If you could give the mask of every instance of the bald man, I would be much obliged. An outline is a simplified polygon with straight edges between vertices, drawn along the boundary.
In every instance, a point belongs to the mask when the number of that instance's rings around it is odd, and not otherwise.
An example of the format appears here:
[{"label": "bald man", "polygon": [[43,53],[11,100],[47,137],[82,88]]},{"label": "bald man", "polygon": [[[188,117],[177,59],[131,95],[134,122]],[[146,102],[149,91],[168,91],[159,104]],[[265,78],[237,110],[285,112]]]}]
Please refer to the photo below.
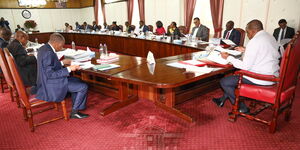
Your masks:
[{"label": "bald man", "polygon": [[15,34],[15,39],[8,45],[8,49],[13,56],[17,65],[18,69],[22,79],[25,86],[34,86],[36,85],[37,71],[37,61],[34,55],[28,55],[26,50],[25,49],[26,45],[28,41],[28,36],[25,32],[21,31],[17,31]]},{"label": "bald man", "polygon": [[[270,75],[279,76],[279,58],[280,56],[278,51],[279,45],[273,37],[273,36],[263,30],[263,26],[260,20],[252,20],[247,24],[246,29],[247,35],[250,40],[247,45],[246,48],[242,47],[235,48],[240,51],[245,51],[244,55],[243,60],[240,60],[228,55],[228,53],[221,53],[221,56],[228,61],[233,64],[234,67],[240,69],[260,74],[266,75]],[[235,75],[231,75],[233,76],[228,76],[224,78],[220,81],[221,86],[224,91],[224,95],[220,98],[214,98],[213,101],[221,108],[229,97],[231,104],[235,104],[235,94],[234,92],[239,80],[239,76]],[[273,82],[255,79],[250,77],[244,76],[242,82],[246,84],[265,85],[271,85],[275,83]],[[249,109],[243,102],[239,102],[239,111],[242,113],[249,113]]]},{"label": "bald man", "polygon": [[66,96],[67,92],[71,93],[73,102],[71,114],[70,119],[80,119],[88,117],[89,115],[79,112],[81,110],[85,109],[85,105],[86,103],[88,86],[79,79],[74,77],[70,77],[70,72],[78,70],[81,68],[77,65],[71,65],[67,67],[62,66],[65,64],[70,64],[70,60],[64,60],[60,62],[55,52],[62,50],[65,43],[65,39],[61,34],[57,33],[53,33],[50,37],[50,41],[39,49],[37,58],[38,60],[38,74],[37,87],[37,91],[36,98],[50,102],[61,102]]},{"label": "bald man", "polygon": [[2,49],[7,47],[8,45],[8,43],[12,34],[11,31],[6,28],[0,28],[0,48],[2,48]]}]

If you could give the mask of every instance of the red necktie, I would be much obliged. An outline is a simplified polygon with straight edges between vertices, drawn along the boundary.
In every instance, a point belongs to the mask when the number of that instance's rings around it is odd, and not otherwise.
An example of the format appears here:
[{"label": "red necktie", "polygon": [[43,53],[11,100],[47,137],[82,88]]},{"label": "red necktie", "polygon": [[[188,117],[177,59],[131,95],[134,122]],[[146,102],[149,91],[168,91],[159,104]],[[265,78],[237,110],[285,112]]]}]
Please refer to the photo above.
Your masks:
[{"label": "red necktie", "polygon": [[225,39],[228,39],[230,34],[229,30],[226,35]]}]

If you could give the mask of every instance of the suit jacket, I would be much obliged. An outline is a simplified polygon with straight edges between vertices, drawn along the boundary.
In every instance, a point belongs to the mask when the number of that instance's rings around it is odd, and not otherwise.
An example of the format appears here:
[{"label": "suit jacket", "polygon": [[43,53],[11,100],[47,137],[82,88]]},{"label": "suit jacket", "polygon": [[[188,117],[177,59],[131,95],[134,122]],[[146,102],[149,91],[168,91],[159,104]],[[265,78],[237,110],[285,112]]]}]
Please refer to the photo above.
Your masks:
[{"label": "suit jacket", "polygon": [[144,25],[143,28],[142,32],[146,32],[149,31],[149,27],[146,25]]},{"label": "suit jacket", "polygon": [[7,47],[10,52],[13,56],[17,65],[18,69],[24,84],[26,85],[24,86],[32,86],[36,84],[37,72],[37,61],[35,57],[36,56],[31,56],[27,55],[27,53],[25,49],[18,40],[14,39]]},{"label": "suit jacket", "polygon": [[[208,36],[209,32],[208,34],[208,28],[205,26],[201,24],[196,34],[196,38],[197,37],[201,38],[201,40],[206,41],[208,41],[209,35]],[[197,27],[193,27],[192,31],[192,35],[193,35],[195,30],[196,30]]]},{"label": "suit jacket", "polygon": [[[286,33],[283,39],[289,38],[293,38],[294,34],[295,36],[295,32],[294,28],[288,27],[286,27]],[[281,28],[276,28],[273,33],[273,35],[277,42],[278,38],[280,31]]]},{"label": "suit jacket", "polygon": [[110,30],[115,31],[119,31],[120,29],[120,27],[118,25],[110,28],[112,29]]},{"label": "suit jacket", "polygon": [[0,48],[2,48],[2,49],[7,47],[8,43],[8,42],[1,38],[0,39]]},{"label": "suit jacket", "polygon": [[99,30],[99,27],[97,25],[93,25],[92,27],[92,31],[93,29],[94,31]]},{"label": "suit jacket", "polygon": [[68,79],[69,73],[67,69],[68,68],[63,67],[57,56],[49,44],[46,44],[40,48],[39,47],[38,57],[37,55],[38,63],[38,68],[37,89],[37,93],[36,97],[39,99],[44,100],[50,102],[58,102],[62,101],[65,97],[67,93],[68,87]]},{"label": "suit jacket", "polygon": [[[239,31],[235,29],[233,29],[230,34],[229,39],[232,41],[237,45],[239,45],[240,41],[241,35]],[[223,37],[225,40],[228,30],[225,30],[224,33]]]}]

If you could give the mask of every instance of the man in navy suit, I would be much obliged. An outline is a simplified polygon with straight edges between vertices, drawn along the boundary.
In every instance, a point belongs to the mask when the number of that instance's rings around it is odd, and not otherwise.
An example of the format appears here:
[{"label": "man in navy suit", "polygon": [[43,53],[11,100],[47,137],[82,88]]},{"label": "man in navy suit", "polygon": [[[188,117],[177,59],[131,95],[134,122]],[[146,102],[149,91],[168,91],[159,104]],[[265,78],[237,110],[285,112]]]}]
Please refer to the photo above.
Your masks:
[{"label": "man in navy suit", "polygon": [[226,25],[226,30],[224,32],[223,38],[226,39],[230,39],[232,41],[238,46],[240,42],[240,38],[241,38],[240,32],[235,29],[234,28],[234,22],[232,21],[228,21]]},{"label": "man in navy suit", "polygon": [[63,48],[65,41],[64,37],[58,33],[53,33],[50,37],[48,44],[46,44],[39,49],[37,58],[38,62],[38,72],[37,87],[37,91],[36,98],[50,102],[59,102],[63,100],[68,92],[72,93],[71,94],[73,103],[72,110],[70,118],[74,118],[79,119],[88,117],[90,115],[79,112],[79,110],[85,109],[85,105],[87,97],[87,92],[88,88],[87,84],[83,83],[80,79],[72,77],[69,75],[71,71],[75,71],[81,68],[77,65],[72,65],[65,67],[62,65],[70,64],[70,60],[65,59],[61,63],[56,55],[56,51],[60,51]]},{"label": "man in navy suit", "polygon": [[281,21],[280,19],[278,23],[279,27],[280,28],[276,28],[273,33],[273,35],[276,40],[276,41],[280,42],[283,39],[289,39],[293,38],[294,34],[295,36],[295,32],[294,28],[288,27],[287,25],[287,21],[285,19],[281,19]]},{"label": "man in navy suit", "polygon": [[146,24],[145,26],[145,22],[141,20],[139,23],[140,27],[139,25],[139,32],[145,32],[149,31],[149,28]]}]

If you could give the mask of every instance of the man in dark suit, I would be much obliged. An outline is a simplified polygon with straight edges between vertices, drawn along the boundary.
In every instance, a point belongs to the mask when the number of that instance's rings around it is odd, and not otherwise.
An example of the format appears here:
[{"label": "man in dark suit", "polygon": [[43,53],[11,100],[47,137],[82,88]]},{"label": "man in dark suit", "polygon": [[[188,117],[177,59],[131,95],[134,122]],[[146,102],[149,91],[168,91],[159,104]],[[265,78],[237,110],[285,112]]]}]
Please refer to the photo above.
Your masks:
[{"label": "man in dark suit", "polygon": [[149,31],[149,27],[147,25],[146,26],[144,21],[140,21],[139,24],[140,25],[139,28],[139,32],[145,32]]},{"label": "man in dark suit", "polygon": [[34,55],[28,55],[26,50],[25,49],[26,45],[28,41],[28,35],[22,31],[17,31],[15,34],[15,40],[12,41],[7,47],[10,52],[13,56],[17,65],[18,69],[22,79],[25,86],[34,86],[36,85],[37,71],[37,61]]},{"label": "man in dark suit", "polygon": [[113,21],[111,26],[111,30],[114,31],[119,31],[120,29],[120,27],[118,26],[116,21]]},{"label": "man in dark suit", "polygon": [[92,30],[96,31],[101,29],[99,27],[96,22],[97,21],[93,21]]},{"label": "man in dark suit", "polygon": [[12,34],[10,30],[6,28],[0,28],[0,48],[2,48],[2,49],[7,47],[8,44],[8,40],[9,41]]},{"label": "man in dark suit", "polygon": [[196,37],[201,40],[204,41],[208,41],[209,37],[208,28],[206,26],[202,25],[199,18],[197,17],[193,19],[195,20],[194,21],[195,27],[193,27],[191,35],[194,37]]},{"label": "man in dark suit", "polygon": [[230,39],[232,41],[238,46],[240,42],[240,38],[241,38],[240,32],[235,29],[234,28],[234,22],[232,21],[228,21],[226,25],[226,30],[224,32],[223,38],[226,39]]},{"label": "man in dark suit", "polygon": [[77,65],[72,65],[65,67],[62,65],[71,64],[71,60],[64,59],[61,63],[56,55],[56,51],[61,51],[65,43],[65,39],[61,34],[57,33],[53,33],[50,37],[49,42],[40,48],[37,56],[38,62],[38,72],[37,87],[37,91],[36,98],[50,102],[59,102],[63,100],[68,92],[70,92],[72,97],[73,104],[72,106],[72,110],[70,118],[79,119],[85,118],[90,115],[79,112],[79,110],[85,109],[85,105],[86,103],[88,86],[79,79],[78,78],[70,77],[70,72],[78,70],[81,68]]},{"label": "man in dark suit", "polygon": [[295,32],[294,28],[288,27],[287,25],[287,21],[284,19],[280,19],[278,23],[280,27],[275,29],[273,33],[273,35],[276,40],[276,41],[280,42],[283,39],[289,39],[293,38],[294,34],[295,36]]},{"label": "man in dark suit", "polygon": [[11,30],[9,26],[9,22],[2,17],[1,16],[0,23],[0,27],[6,28],[10,30]]},{"label": "man in dark suit", "polygon": [[82,28],[80,24],[77,22],[75,24],[75,30],[80,30]]}]

